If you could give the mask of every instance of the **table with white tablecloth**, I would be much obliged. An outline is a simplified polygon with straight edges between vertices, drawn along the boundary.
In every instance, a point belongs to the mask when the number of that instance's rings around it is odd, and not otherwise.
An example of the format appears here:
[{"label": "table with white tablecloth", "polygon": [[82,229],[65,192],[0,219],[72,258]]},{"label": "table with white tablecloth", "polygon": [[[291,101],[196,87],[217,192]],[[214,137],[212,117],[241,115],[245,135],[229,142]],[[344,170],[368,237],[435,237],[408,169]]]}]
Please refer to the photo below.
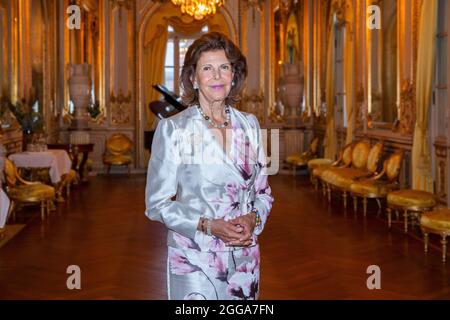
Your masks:
[{"label": "table with white tablecloth", "polygon": [[10,201],[6,194],[0,186],[0,229],[4,228],[5,227],[8,215],[9,205],[10,207]]},{"label": "table with white tablecloth", "polygon": [[47,150],[49,151],[33,152],[23,152],[11,154],[8,158],[19,168],[49,168],[50,181],[54,184],[60,183],[62,175],[69,173],[71,169],[72,162],[68,154],[65,150]]}]

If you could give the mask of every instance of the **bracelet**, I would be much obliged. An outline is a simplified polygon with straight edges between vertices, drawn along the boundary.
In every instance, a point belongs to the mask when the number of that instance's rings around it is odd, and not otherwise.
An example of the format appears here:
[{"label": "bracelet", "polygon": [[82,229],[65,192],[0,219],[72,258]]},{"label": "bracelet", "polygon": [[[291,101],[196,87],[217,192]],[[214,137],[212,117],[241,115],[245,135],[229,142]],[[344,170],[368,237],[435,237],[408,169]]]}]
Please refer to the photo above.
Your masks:
[{"label": "bracelet", "polygon": [[262,222],[259,212],[256,208],[254,208],[250,211],[255,213],[255,227],[260,227],[262,223]]},{"label": "bracelet", "polygon": [[204,234],[205,232],[205,227],[204,226],[205,218],[201,218],[201,230]]},{"label": "bracelet", "polygon": [[209,236],[213,235],[211,233],[211,225],[212,221],[211,219],[207,219],[206,224],[207,222],[207,235]]}]

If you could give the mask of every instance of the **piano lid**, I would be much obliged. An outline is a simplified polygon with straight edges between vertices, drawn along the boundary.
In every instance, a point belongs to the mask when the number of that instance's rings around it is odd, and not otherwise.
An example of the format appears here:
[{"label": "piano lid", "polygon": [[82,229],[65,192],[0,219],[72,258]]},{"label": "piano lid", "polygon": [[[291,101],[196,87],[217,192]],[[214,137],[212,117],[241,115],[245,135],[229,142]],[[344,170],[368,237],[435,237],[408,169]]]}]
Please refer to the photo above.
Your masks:
[{"label": "piano lid", "polygon": [[165,100],[170,104],[175,107],[178,111],[182,111],[186,109],[188,107],[187,106],[183,104],[181,97],[180,97],[166,88],[165,86],[160,84],[157,84],[152,87],[163,95]]}]

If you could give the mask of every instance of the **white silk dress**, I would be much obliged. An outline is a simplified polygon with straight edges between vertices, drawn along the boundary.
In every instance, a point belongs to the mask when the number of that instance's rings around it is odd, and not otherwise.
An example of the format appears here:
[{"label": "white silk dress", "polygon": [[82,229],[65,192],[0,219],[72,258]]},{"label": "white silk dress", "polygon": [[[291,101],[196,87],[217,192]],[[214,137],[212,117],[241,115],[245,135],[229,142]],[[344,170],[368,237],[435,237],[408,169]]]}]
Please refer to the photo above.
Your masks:
[{"label": "white silk dress", "polygon": [[[163,223],[168,229],[167,243],[168,247],[167,270],[168,297],[175,300],[188,299],[257,299],[259,295],[260,252],[257,238],[262,232],[270,212],[273,200],[266,172],[267,164],[259,124],[255,116],[230,107],[231,128],[226,132],[231,141],[231,148],[225,151],[215,138],[197,107],[193,106],[169,118],[160,121],[155,132],[148,169],[146,191],[146,216],[151,219]],[[254,208],[258,210],[262,223],[253,231],[253,243],[247,247],[227,247],[221,239],[196,230],[200,217],[229,220],[248,213]]]}]

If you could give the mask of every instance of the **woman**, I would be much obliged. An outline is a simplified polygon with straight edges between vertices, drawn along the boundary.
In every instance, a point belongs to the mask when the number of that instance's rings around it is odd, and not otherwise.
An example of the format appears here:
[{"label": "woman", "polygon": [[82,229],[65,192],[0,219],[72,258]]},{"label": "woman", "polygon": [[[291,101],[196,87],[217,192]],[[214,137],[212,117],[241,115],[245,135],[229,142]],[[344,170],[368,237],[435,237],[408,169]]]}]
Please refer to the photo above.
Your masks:
[{"label": "woman", "polygon": [[260,257],[257,236],[262,232],[273,202],[265,171],[266,163],[258,121],[255,116],[241,112],[232,107],[239,99],[247,73],[246,59],[235,45],[225,36],[215,31],[204,35],[193,43],[187,51],[181,75],[181,82],[184,93],[183,100],[190,107],[182,112],[159,122],[155,133],[148,171],[146,194],[146,214],[150,219],[162,222],[168,229],[168,266],[167,270],[169,299],[257,299],[259,294],[259,275]]}]

